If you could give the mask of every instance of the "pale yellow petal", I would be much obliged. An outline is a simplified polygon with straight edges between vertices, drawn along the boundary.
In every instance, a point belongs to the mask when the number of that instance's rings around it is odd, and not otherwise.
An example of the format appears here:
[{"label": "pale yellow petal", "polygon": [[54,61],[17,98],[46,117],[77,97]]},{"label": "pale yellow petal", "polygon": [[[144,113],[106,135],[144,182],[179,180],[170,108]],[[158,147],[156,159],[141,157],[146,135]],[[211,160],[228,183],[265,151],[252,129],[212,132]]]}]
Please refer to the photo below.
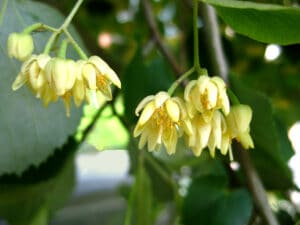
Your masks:
[{"label": "pale yellow petal", "polygon": [[161,144],[161,127],[157,127],[157,129],[149,129],[148,138],[148,150],[151,151],[155,150],[155,149],[157,145],[157,144]]},{"label": "pale yellow petal", "polygon": [[146,131],[142,133],[139,141],[138,148],[140,149],[144,148],[144,147],[146,144],[148,140],[148,132]]},{"label": "pale yellow petal", "polygon": [[105,95],[106,100],[110,101],[111,99],[112,101],[112,93],[109,83],[106,81],[102,81],[103,83],[102,85],[98,85],[99,92],[100,91],[103,95],[104,97]]},{"label": "pale yellow petal", "polygon": [[96,71],[93,65],[91,64],[85,64],[82,68],[82,75],[85,80],[87,83],[87,85],[90,89],[95,90],[97,89],[97,82],[96,75],[97,77]]},{"label": "pale yellow petal", "polygon": [[199,77],[197,81],[197,87],[200,93],[204,93],[206,88],[207,88],[207,86],[210,82],[210,77],[207,76],[207,75],[203,75]]},{"label": "pale yellow petal", "polygon": [[168,99],[165,104],[166,104],[166,109],[169,116],[172,120],[174,122],[178,122],[180,117],[180,111],[179,107],[173,100],[169,99]]},{"label": "pale yellow petal", "polygon": [[229,114],[230,110],[230,102],[226,92],[220,96],[221,108],[224,114],[227,115]]},{"label": "pale yellow petal", "polygon": [[222,116],[221,112],[217,111],[215,111],[212,121],[212,129],[209,142],[209,146],[210,144],[212,148],[221,148],[222,134],[222,129],[221,125],[222,121]]},{"label": "pale yellow petal", "polygon": [[150,96],[145,97],[138,105],[135,111],[136,116],[139,116],[140,111],[147,105],[145,104],[147,104],[154,99],[154,95],[150,95]]},{"label": "pale yellow petal", "polygon": [[72,93],[74,100],[76,106],[80,106],[85,97],[85,89],[83,80],[77,80],[74,85],[72,89]]},{"label": "pale yellow petal", "polygon": [[157,108],[161,107],[165,102],[166,100],[170,98],[169,94],[166,92],[161,92],[163,91],[159,92],[155,95],[154,100],[156,109]]},{"label": "pale yellow petal", "polygon": [[185,102],[180,98],[178,97],[173,97],[172,100],[173,101],[179,106],[181,116],[180,114],[180,118],[183,119],[189,116],[188,115],[188,114]]},{"label": "pale yellow petal", "polygon": [[195,156],[199,157],[203,151],[204,147],[203,149],[201,146],[196,146],[192,148],[192,150]]},{"label": "pale yellow petal", "polygon": [[142,134],[143,131],[145,126],[140,124],[141,123],[137,123],[134,129],[133,134],[134,137],[138,137],[141,133]]},{"label": "pale yellow petal", "polygon": [[185,119],[182,124],[184,132],[189,136],[193,135],[194,133],[191,121],[189,119]]},{"label": "pale yellow petal", "polygon": [[66,90],[71,90],[75,83],[76,79],[76,68],[77,70],[75,62],[72,60],[67,60],[66,63],[67,71],[66,69],[67,74],[65,74],[66,78],[66,81],[65,86]]},{"label": "pale yellow petal", "polygon": [[226,133],[222,135],[222,141],[220,150],[221,154],[226,155],[229,149],[230,143],[231,145],[231,140],[228,134]]},{"label": "pale yellow petal", "polygon": [[39,67],[39,68],[44,69],[47,64],[51,59],[51,57],[49,55],[45,54],[41,54],[39,55],[38,55],[36,59],[37,59],[37,63]]},{"label": "pale yellow petal", "polygon": [[35,91],[39,88],[38,87],[37,81],[40,71],[40,69],[37,63],[33,63],[29,68],[28,74],[29,72],[29,78],[30,84]]},{"label": "pale yellow petal", "polygon": [[210,123],[205,123],[204,121],[200,121],[195,125],[198,133],[198,140],[197,145],[199,145],[199,148],[205,148],[207,146],[209,139],[212,128]]},{"label": "pale yellow petal", "polygon": [[245,149],[254,148],[254,144],[252,139],[249,133],[250,132],[247,132],[239,134],[238,138],[237,136],[238,141],[240,141],[240,142]]},{"label": "pale yellow petal", "polygon": [[187,104],[190,104],[195,107],[195,109],[199,112],[203,112],[205,109],[202,103],[204,101],[200,101],[202,100],[202,97],[200,93],[198,88],[194,88],[191,92],[190,97],[190,102]]},{"label": "pale yellow petal", "polygon": [[200,97],[205,98],[205,103],[201,103],[204,105],[205,109],[214,109],[212,108],[216,107],[218,98],[218,90],[216,86],[211,82],[210,81],[207,85],[206,89],[205,89],[204,93],[200,93],[203,95]]},{"label": "pale yellow petal", "polygon": [[53,65],[53,69],[52,78],[54,82],[54,85],[56,92],[57,95],[60,96],[64,95],[66,91],[66,82],[67,78],[66,74],[68,73],[67,71],[68,69],[65,60],[57,58],[58,59],[54,59],[55,61]]},{"label": "pale yellow petal", "polygon": [[230,112],[227,116],[226,119],[228,127],[233,137],[235,137],[240,133],[242,133],[248,130],[249,128],[250,122],[252,118],[252,111],[250,107],[246,105],[234,105],[236,106],[232,106]]},{"label": "pale yellow petal", "polygon": [[14,81],[12,85],[12,90],[15,91],[21,87],[27,82],[28,78],[29,77],[24,74],[20,73],[19,73],[15,80]]},{"label": "pale yellow petal", "polygon": [[184,98],[187,102],[191,101],[190,96],[192,90],[195,86],[197,83],[197,81],[195,80],[193,80],[189,82],[185,88],[184,93]]},{"label": "pale yellow petal", "polygon": [[149,102],[145,107],[142,113],[138,122],[139,123],[142,125],[144,124],[150,119],[153,114],[155,110],[155,107],[154,102]]},{"label": "pale yellow petal", "polygon": [[163,141],[166,148],[168,154],[174,154],[176,151],[177,140],[178,138],[176,129],[174,127],[165,131],[164,135],[163,136]]},{"label": "pale yellow petal", "polygon": [[109,80],[115,85],[119,88],[121,88],[121,83],[118,77],[115,72],[111,69],[107,63],[99,57],[97,56],[92,56],[87,60],[95,66],[102,76],[104,76]]}]

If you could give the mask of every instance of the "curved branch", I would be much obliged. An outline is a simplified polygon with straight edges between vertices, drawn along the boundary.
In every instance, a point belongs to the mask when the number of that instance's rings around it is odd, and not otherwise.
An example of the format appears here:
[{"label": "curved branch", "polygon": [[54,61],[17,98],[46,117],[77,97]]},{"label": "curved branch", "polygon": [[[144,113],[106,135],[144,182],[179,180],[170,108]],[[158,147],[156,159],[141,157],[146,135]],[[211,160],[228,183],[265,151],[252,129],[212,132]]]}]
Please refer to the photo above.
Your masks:
[{"label": "curved branch", "polygon": [[[250,158],[248,152],[243,149],[240,145],[233,146],[238,153],[238,159],[244,173],[246,177],[248,188],[252,195],[254,200],[255,205],[261,215],[264,219],[268,225],[279,225],[268,203],[266,192],[255,168],[252,163]],[[222,46],[221,41],[221,36],[218,27],[217,19],[216,14],[214,10],[211,6],[205,4],[201,4],[201,10],[203,18],[204,25],[206,30],[205,36],[206,45],[209,46],[210,52],[210,58],[213,64],[215,74],[219,74],[228,84],[228,67],[225,56]]]},{"label": "curved branch", "polygon": [[146,20],[148,24],[152,34],[155,42],[161,52],[168,61],[171,66],[173,70],[176,74],[178,76],[182,74],[183,72],[181,68],[177,62],[174,56],[165,45],[161,37],[156,23],[155,20],[151,6],[148,0],[142,0],[143,10],[144,8]]},{"label": "curved branch", "polygon": [[204,36],[206,45],[210,47],[211,51],[208,52],[212,64],[213,74],[220,76],[224,79],[227,84],[229,83],[228,76],[228,66],[222,45],[221,37],[216,14],[214,8],[206,4],[200,4],[200,11],[203,18],[204,24]]}]

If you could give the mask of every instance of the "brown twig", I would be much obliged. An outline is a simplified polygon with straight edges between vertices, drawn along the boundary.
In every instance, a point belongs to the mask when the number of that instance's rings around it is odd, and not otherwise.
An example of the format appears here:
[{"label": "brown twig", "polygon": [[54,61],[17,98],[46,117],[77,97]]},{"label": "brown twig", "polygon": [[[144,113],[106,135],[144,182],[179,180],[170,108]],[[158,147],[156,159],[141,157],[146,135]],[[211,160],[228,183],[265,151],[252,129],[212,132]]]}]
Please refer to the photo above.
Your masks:
[{"label": "brown twig", "polygon": [[143,8],[145,12],[145,16],[150,29],[156,44],[161,52],[167,60],[171,66],[173,70],[176,74],[178,76],[180,76],[183,72],[181,68],[177,62],[174,56],[165,45],[163,41],[159,32],[151,6],[148,0],[142,0],[142,2]]},{"label": "brown twig", "polygon": [[248,187],[253,197],[256,206],[263,219],[265,220],[268,225],[279,225],[279,224],[270,207],[268,203],[268,198],[267,200],[266,192],[260,179],[253,165],[249,156],[248,152],[243,149],[240,145],[236,145],[235,148],[236,152],[238,152],[238,159],[241,165],[243,171],[246,176],[247,180]]},{"label": "brown twig", "polygon": [[[276,218],[273,213],[268,203],[266,192],[255,168],[252,163],[250,158],[248,152],[243,149],[240,145],[235,145],[234,148],[238,154],[239,163],[240,163],[247,180],[248,188],[252,195],[254,200],[255,205],[262,217],[268,225],[279,225]],[[220,75],[228,84],[228,67],[223,49],[222,47],[219,29],[218,28],[217,18],[214,9],[210,6],[206,4],[201,4],[201,10],[203,18],[203,22],[206,30],[205,34],[205,38],[206,44],[210,50],[210,58],[212,62],[214,69],[214,73]]]},{"label": "brown twig", "polygon": [[215,75],[221,76],[226,82],[227,83],[229,83],[228,76],[228,66],[222,45],[220,32],[217,20],[216,14],[213,8],[210,6],[206,4],[200,4],[200,11],[204,21],[204,33],[205,43],[209,46],[211,50],[209,51],[208,52],[210,60],[211,58],[212,67],[213,71],[211,72]]}]

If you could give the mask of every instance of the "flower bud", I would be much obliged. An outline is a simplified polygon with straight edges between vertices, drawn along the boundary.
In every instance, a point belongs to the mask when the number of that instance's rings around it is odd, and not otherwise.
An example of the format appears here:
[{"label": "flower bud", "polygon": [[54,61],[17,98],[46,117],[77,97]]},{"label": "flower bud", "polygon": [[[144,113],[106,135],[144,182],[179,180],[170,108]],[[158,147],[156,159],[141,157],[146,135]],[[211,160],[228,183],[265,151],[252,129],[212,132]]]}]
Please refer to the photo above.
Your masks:
[{"label": "flower bud", "polygon": [[240,104],[241,105],[236,105],[231,107],[230,113],[227,115],[226,120],[228,132],[230,133],[231,137],[232,138],[236,138],[242,144],[245,149],[252,148],[254,147],[254,144],[249,132],[250,132],[250,124],[252,117],[252,110],[248,105],[244,105]]},{"label": "flower bud", "polygon": [[11,33],[8,38],[7,47],[8,45],[8,53],[9,57],[13,57],[21,61],[23,61],[27,59],[32,53],[34,48],[34,45],[32,37],[30,34],[16,33]]},{"label": "flower bud", "polygon": [[54,58],[49,61],[49,62],[45,68],[47,81],[49,82],[50,87],[52,87],[55,91],[56,95],[60,96],[64,95],[67,91],[71,90],[75,82],[76,78],[76,65],[74,61],[73,60],[58,58]]}]

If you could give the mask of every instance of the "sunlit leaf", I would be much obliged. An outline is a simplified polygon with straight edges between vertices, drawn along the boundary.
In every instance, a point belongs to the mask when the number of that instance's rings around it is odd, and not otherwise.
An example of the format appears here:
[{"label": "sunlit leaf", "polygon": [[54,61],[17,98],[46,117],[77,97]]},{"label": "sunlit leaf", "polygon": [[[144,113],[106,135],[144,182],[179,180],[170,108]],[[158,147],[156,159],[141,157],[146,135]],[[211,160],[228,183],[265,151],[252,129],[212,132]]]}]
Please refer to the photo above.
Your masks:
[{"label": "sunlit leaf", "polygon": [[300,16],[300,8],[296,7],[287,7],[278,5],[257,3],[247,1],[227,0],[200,0],[206,3],[213,5],[216,9],[218,14],[223,20],[237,32],[259,41],[269,43],[276,43],[284,45],[296,43],[300,43],[300,30],[294,28],[298,27]]}]

